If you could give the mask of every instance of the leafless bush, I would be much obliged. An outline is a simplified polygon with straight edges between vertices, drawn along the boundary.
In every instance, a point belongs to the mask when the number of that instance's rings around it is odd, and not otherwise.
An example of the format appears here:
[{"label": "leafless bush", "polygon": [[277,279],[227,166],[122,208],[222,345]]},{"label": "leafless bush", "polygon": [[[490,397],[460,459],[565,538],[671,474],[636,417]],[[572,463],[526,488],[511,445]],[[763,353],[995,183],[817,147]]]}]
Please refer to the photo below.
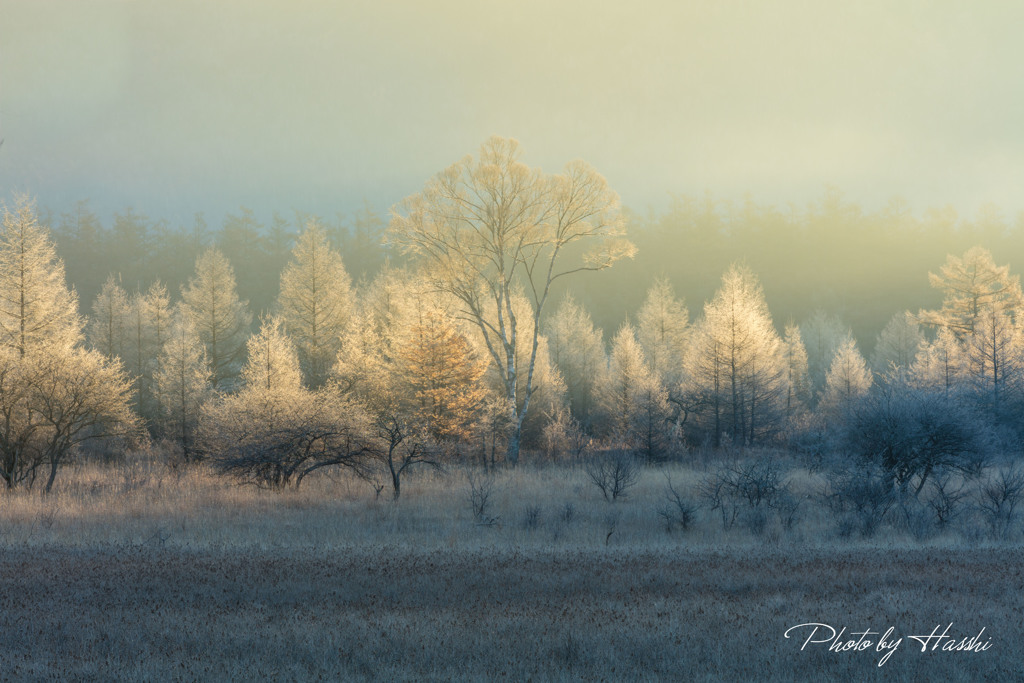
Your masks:
[{"label": "leafless bush", "polygon": [[[789,498],[788,486],[783,480],[783,472],[769,457],[743,463],[726,465],[700,483],[700,493],[710,510],[719,510],[724,528],[729,530],[741,516],[745,526],[756,533],[762,532],[768,520],[768,512],[783,510],[782,503]],[[785,515],[791,520],[795,519],[795,506]]]},{"label": "leafless bush", "polygon": [[975,503],[976,508],[988,526],[993,538],[1004,539],[1009,537],[1017,517],[1017,508],[1024,494],[1024,472],[1015,465],[1009,468],[1000,469],[998,475],[991,477],[978,490]]},{"label": "leafless bush", "polygon": [[613,502],[622,497],[626,497],[628,489],[635,485],[639,477],[639,467],[634,456],[629,452],[621,450],[615,450],[593,459],[586,465],[586,472],[590,479],[601,492],[606,501]]},{"label": "leafless bush", "polygon": [[932,511],[936,524],[940,528],[946,528],[952,522],[960,516],[963,510],[963,502],[967,495],[963,482],[954,483],[953,477],[947,472],[929,481],[928,495],[925,500],[926,504]]},{"label": "leafless bush", "polygon": [[683,496],[674,486],[670,478],[666,475],[667,483],[664,492],[665,501],[658,511],[659,515],[665,523],[666,532],[670,532],[677,526],[685,531],[692,525],[698,506],[689,499]]},{"label": "leafless bush", "polygon": [[569,523],[573,522],[576,517],[576,510],[574,504],[570,502],[566,502],[563,507],[560,514],[560,518],[562,522]]},{"label": "leafless bush", "polygon": [[467,480],[469,488],[469,494],[468,498],[475,522],[479,525],[490,526],[497,524],[498,518],[491,515],[492,497],[496,490],[496,482],[493,474],[487,473],[479,475],[470,470],[467,474]]},{"label": "leafless bush", "polygon": [[896,497],[891,476],[877,467],[867,467],[859,470],[835,470],[829,476],[828,486],[823,498],[826,506],[836,518],[839,535],[845,537],[855,532],[864,537],[872,537],[889,514],[896,502]]},{"label": "leafless bush", "polygon": [[531,530],[536,529],[540,524],[542,511],[540,506],[536,505],[529,505],[524,510],[522,524],[523,528]]}]

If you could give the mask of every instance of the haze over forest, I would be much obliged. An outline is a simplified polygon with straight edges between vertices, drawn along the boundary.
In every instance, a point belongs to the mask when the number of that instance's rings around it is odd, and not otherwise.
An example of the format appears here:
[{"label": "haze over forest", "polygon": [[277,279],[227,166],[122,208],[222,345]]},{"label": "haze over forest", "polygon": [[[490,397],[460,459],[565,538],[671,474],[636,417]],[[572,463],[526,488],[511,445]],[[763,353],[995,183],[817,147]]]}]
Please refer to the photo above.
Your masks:
[{"label": "haze over forest", "polygon": [[[1024,99],[1013,87],[1023,62],[1015,30],[1021,10],[992,3],[970,9],[921,3],[813,7],[802,3],[647,3],[599,8],[581,2],[543,3],[305,3],[301,12],[272,3],[0,2],[0,189],[33,196],[54,229],[83,199],[111,231],[119,216],[137,215],[150,233],[191,231],[201,212],[212,235],[250,208],[254,226],[271,226],[278,212],[294,236],[301,228],[296,211],[353,224],[367,205],[387,224],[388,208],[495,133],[519,139],[527,163],[556,173],[567,160],[582,158],[603,174],[633,215],[630,231],[641,250],[633,262],[573,285],[608,336],[637,306],[655,274],[668,276],[692,310],[699,310],[731,261],[745,261],[760,275],[778,324],[807,318],[818,306],[842,316],[866,349],[893,312],[937,305],[925,273],[976,243],[991,249],[998,263],[1024,264],[1018,189],[1024,185],[1024,140],[1018,128]],[[134,270],[177,286],[195,260],[176,273],[162,254],[129,254],[71,277],[86,307],[111,269],[131,282]],[[240,291],[258,310],[269,301],[277,272],[248,290],[240,272]],[[88,260],[68,258],[72,245],[58,242],[69,268],[90,269]],[[359,253],[346,253],[346,265],[355,275],[366,270]],[[140,247],[167,247],[150,237]]]}]

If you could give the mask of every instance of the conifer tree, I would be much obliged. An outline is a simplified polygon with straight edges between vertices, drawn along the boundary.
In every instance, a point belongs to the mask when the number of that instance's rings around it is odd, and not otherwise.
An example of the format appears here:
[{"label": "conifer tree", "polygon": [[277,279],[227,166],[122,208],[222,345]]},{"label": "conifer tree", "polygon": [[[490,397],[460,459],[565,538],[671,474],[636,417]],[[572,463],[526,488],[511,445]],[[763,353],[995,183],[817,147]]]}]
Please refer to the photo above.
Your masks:
[{"label": "conifer tree", "polygon": [[167,337],[161,349],[154,378],[156,399],[160,406],[162,430],[165,436],[177,440],[182,447],[186,460],[192,459],[195,433],[203,403],[210,397],[210,373],[204,347],[190,316],[183,313],[179,308],[167,333]]},{"label": "conifer tree", "polygon": [[309,221],[292,251],[292,257],[281,275],[281,289],[278,302],[282,322],[289,336],[294,340],[307,385],[315,389],[325,383],[340,346],[340,340],[352,308],[351,283],[340,256],[330,245],[325,231],[317,221]]},{"label": "conifer tree", "polygon": [[195,273],[182,292],[184,313],[190,317],[205,347],[212,386],[216,389],[228,389],[237,378],[239,365],[243,357],[251,319],[246,302],[238,300],[233,270],[229,262],[217,248],[210,248],[197,259]]}]

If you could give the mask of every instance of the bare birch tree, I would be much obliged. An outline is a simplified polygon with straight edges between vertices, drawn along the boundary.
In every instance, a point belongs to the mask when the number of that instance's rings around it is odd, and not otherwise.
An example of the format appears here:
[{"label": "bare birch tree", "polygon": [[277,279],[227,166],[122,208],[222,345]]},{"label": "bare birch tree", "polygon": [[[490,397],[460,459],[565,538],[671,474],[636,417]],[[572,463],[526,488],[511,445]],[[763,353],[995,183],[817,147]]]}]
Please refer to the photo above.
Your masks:
[{"label": "bare birch tree", "polygon": [[[479,328],[487,343],[487,351],[501,374],[512,428],[505,457],[514,466],[519,458],[523,421],[529,413],[541,320],[554,282],[577,272],[603,269],[636,252],[632,244],[620,238],[624,229],[617,194],[608,187],[604,178],[583,162],[571,162],[561,174],[547,175],[522,163],[517,141],[495,136],[484,143],[476,160],[469,156],[430,179],[422,192],[412,196],[392,212],[390,231],[392,240],[426,261],[434,285],[458,299],[463,316]],[[517,285],[524,288],[531,300],[532,334],[524,340],[519,337],[520,322],[511,302]],[[529,347],[525,365],[519,363],[521,346]],[[525,372],[526,380],[522,386],[518,377]],[[488,305],[497,315],[487,316]]]}]

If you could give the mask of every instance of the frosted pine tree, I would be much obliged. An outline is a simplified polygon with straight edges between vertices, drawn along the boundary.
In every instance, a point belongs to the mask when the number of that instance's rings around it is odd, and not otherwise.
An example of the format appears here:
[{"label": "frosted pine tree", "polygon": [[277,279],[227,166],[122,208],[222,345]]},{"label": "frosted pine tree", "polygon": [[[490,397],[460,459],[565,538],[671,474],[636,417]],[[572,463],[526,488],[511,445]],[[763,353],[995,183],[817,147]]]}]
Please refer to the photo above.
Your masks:
[{"label": "frosted pine tree", "polygon": [[78,314],[78,303],[76,294],[66,286],[63,262],[57,257],[54,245],[45,229],[39,224],[33,202],[23,198],[17,201],[13,209],[5,206],[0,237],[0,345],[14,348],[21,357],[32,350],[47,346],[69,348],[81,340],[82,322]]},{"label": "frosted pine tree", "polygon": [[325,230],[315,221],[310,221],[296,243],[290,260],[281,275],[281,288],[278,303],[281,319],[286,330],[295,343],[307,385],[314,389],[321,386],[327,378],[340,346],[340,340],[352,309],[351,283],[340,256],[330,245]]},{"label": "frosted pine tree", "polygon": [[179,311],[174,317],[159,355],[154,379],[156,399],[160,408],[162,433],[167,437],[178,441],[183,450],[186,460],[192,459],[194,439],[202,405],[210,396],[210,374],[204,347],[190,316],[183,314]]},{"label": "frosted pine tree", "polygon": [[828,370],[825,389],[820,406],[822,411],[834,414],[841,414],[854,405],[855,402],[867,394],[873,382],[872,376],[863,357],[858,350],[854,339],[847,339],[838,349]]},{"label": "frosted pine tree", "polygon": [[246,302],[240,301],[237,294],[234,273],[230,263],[218,249],[210,248],[197,259],[195,273],[183,290],[183,311],[190,317],[205,347],[212,386],[216,389],[228,389],[237,378],[239,365],[243,358],[251,320]]},{"label": "frosted pine tree", "polygon": [[596,405],[595,386],[607,371],[607,362],[602,331],[595,327],[589,314],[571,296],[567,296],[546,323],[545,328],[551,359],[560,372],[566,384],[568,398],[573,416],[587,427],[591,424]]},{"label": "frosted pine tree", "polygon": [[125,361],[129,344],[130,311],[131,307],[128,296],[112,274],[106,280],[92,307],[92,314],[87,329],[88,341],[92,347],[109,358],[119,358]]}]

